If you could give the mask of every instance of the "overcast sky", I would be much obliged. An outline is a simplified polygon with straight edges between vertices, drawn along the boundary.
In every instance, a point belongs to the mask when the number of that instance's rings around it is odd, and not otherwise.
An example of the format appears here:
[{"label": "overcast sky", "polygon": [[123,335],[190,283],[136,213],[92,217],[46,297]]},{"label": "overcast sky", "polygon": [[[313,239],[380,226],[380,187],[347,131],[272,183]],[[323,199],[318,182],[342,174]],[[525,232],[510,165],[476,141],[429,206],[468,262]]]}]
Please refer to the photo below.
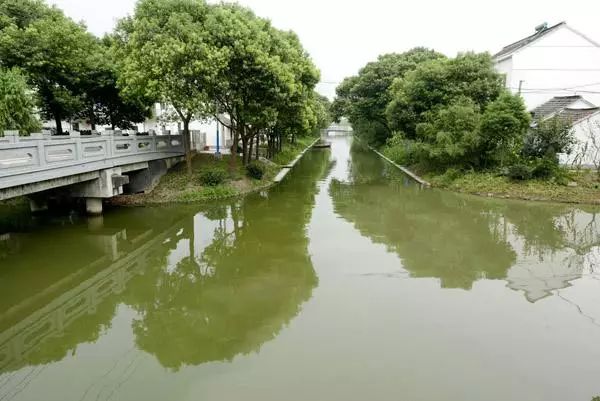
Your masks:
[{"label": "overcast sky", "polygon": [[[544,21],[552,24],[565,20],[571,26],[600,43],[600,0],[511,0],[497,1],[473,0],[372,0],[368,1],[334,0],[242,0],[237,2],[252,8],[259,16],[269,18],[277,28],[295,30],[322,73],[321,91],[329,96],[333,95],[336,84],[346,76],[356,74],[358,69],[381,54],[389,52],[401,52],[416,46],[427,46],[448,55],[467,50],[496,52],[502,47],[534,32],[534,27]],[[117,19],[131,13],[136,0],[47,0],[63,9],[67,15],[78,21],[84,21],[92,32],[99,35],[112,30]]]}]

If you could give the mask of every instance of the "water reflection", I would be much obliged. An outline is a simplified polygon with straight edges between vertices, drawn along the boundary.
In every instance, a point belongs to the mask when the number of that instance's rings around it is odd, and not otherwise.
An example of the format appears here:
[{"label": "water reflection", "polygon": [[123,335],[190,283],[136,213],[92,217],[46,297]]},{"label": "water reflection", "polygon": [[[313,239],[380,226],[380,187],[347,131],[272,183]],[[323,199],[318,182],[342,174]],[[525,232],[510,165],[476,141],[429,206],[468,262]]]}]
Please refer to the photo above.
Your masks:
[{"label": "water reflection", "polygon": [[155,356],[164,367],[177,370],[184,366],[231,359],[238,355],[258,350],[262,344],[272,339],[298,312],[317,284],[317,278],[307,251],[308,242],[305,230],[313,206],[317,180],[326,173],[329,164],[327,152],[314,152],[293,173],[293,186],[285,182],[279,189],[229,204],[216,205],[199,213],[186,207],[133,209],[114,211],[95,224],[63,218],[60,223],[38,227],[30,232],[9,232],[2,236],[0,251],[0,375],[29,366],[48,364],[76,355],[79,344],[97,342],[109,329],[122,304],[134,311],[132,328],[137,348]]},{"label": "water reflection", "polygon": [[350,222],[363,234],[375,242],[385,244],[390,252],[396,252],[402,260],[403,265],[413,277],[438,277],[443,288],[455,288],[470,289],[475,281],[482,279],[506,279],[510,288],[523,292],[528,301],[535,302],[566,286],[586,273],[592,273],[599,260],[600,231],[597,220],[597,211],[568,206],[505,201],[464,196],[441,191],[423,190],[413,185],[407,185],[402,178],[390,179],[390,168],[383,162],[372,161],[369,150],[355,143],[351,150],[351,167],[348,181],[333,180],[329,189],[337,213]]}]

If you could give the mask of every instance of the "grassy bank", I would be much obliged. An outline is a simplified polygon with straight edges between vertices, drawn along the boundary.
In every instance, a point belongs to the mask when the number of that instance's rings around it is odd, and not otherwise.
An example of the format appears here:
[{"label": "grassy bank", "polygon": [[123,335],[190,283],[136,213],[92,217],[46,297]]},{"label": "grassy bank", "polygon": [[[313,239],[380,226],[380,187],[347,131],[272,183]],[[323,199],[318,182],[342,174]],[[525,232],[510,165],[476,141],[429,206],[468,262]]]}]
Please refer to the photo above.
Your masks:
[{"label": "grassy bank", "polygon": [[297,138],[294,144],[286,144],[282,151],[275,155],[273,159],[273,162],[281,166],[284,166],[290,163],[305,149],[309,146],[315,141],[316,137],[303,137],[301,138]]},{"label": "grassy bank", "polygon": [[[110,200],[113,205],[135,205],[177,203],[189,203],[209,201],[238,197],[258,190],[267,188],[273,184],[273,180],[280,170],[280,166],[286,165],[294,159],[316,139],[311,137],[298,139],[295,144],[288,144],[274,159],[274,164],[264,163],[265,175],[259,180],[248,177],[240,156],[238,156],[233,171],[230,167],[232,156],[226,155],[219,159],[215,158],[213,154],[195,154],[192,165],[193,169],[192,178],[188,176],[185,163],[180,163],[169,171],[166,175],[162,177],[158,185],[149,193],[119,196]],[[203,185],[201,178],[201,172],[216,169],[228,172],[223,183],[213,186]]]},{"label": "grassy bank", "polygon": [[600,181],[598,175],[592,171],[570,171],[568,175],[568,185],[550,180],[538,180],[516,181],[512,180],[507,177],[492,173],[478,172],[471,172],[454,176],[448,174],[443,175],[423,174],[424,178],[430,182],[433,187],[464,193],[490,197],[518,199],[536,201],[589,204],[600,204]]}]

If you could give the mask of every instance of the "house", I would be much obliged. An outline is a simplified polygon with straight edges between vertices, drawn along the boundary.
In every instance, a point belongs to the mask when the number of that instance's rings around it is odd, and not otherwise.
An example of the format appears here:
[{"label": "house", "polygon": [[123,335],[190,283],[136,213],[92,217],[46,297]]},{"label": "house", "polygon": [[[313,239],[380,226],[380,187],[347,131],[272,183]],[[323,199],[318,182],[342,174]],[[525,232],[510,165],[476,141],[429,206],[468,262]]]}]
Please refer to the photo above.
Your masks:
[{"label": "house", "polygon": [[531,111],[535,123],[541,122],[554,118],[558,118],[571,127],[575,142],[572,152],[569,154],[559,154],[561,164],[573,167],[591,167],[596,168],[600,167],[600,107],[597,107],[579,95],[555,97],[540,105]]},{"label": "house", "polygon": [[529,110],[533,109],[554,97],[561,97],[573,95],[582,95],[594,105],[600,105],[600,44],[570,26],[565,21],[552,26],[545,24],[538,26],[533,34],[506,46],[499,52],[493,56],[497,71],[504,74],[506,86],[514,93],[521,93]]}]

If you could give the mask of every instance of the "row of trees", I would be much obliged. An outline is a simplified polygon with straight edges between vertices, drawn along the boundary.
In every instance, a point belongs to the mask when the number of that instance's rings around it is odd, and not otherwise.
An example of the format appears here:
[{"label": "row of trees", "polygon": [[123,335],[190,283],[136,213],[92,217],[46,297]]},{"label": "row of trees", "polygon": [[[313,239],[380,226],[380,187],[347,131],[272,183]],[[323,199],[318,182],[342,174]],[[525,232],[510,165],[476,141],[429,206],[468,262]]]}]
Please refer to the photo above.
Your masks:
[{"label": "row of trees", "polygon": [[[129,96],[147,97],[164,101],[172,105],[183,124],[183,131],[189,147],[189,124],[192,120],[212,116],[231,129],[233,136],[233,152],[237,155],[237,146],[241,144],[244,164],[251,160],[253,141],[258,145],[261,137],[280,146],[284,137],[293,141],[295,135],[308,133],[327,124],[327,106],[323,99],[317,96],[314,89],[319,79],[319,73],[294,33],[275,29],[269,21],[258,17],[250,10],[235,4],[210,5],[201,0],[142,0],[137,3],[134,15],[120,22],[113,38],[120,74],[119,84]],[[191,162],[188,156],[188,169]]]},{"label": "row of trees", "polygon": [[511,94],[504,88],[502,76],[496,72],[490,54],[463,53],[454,58],[448,58],[432,50],[416,48],[405,53],[385,55],[364,67],[357,76],[347,78],[337,89],[337,98],[332,107],[336,117],[347,116],[364,139],[377,146],[386,145],[386,153],[398,162],[410,165],[418,164],[427,169],[444,171],[449,168],[468,169],[488,169],[511,166],[532,159],[545,159],[557,164],[556,153],[565,150],[569,141],[564,139],[559,146],[546,146],[558,136],[566,139],[564,126],[559,130],[542,123],[539,129],[530,130],[531,119],[520,96]]},{"label": "row of trees", "polygon": [[[67,17],[58,8],[49,6],[42,0],[3,0],[0,5],[0,73],[12,82],[12,86],[16,88],[20,81],[18,75],[22,75],[26,80],[30,90],[20,90],[21,97],[37,100],[27,102],[27,107],[16,110],[21,114],[34,115],[36,106],[42,118],[55,121],[58,135],[63,132],[62,120],[81,119],[89,121],[94,130],[96,124],[128,129],[134,123],[143,121],[149,113],[151,103],[149,98],[143,100],[124,96],[117,86],[117,73],[109,38],[99,39],[89,33],[84,25],[76,23]],[[30,124],[27,118],[23,121],[17,118],[2,119],[4,129],[16,129],[28,133],[36,127]],[[15,109],[11,99],[5,96],[0,99],[5,108]]]},{"label": "row of trees", "polygon": [[[191,161],[189,124],[193,120],[215,117],[233,131],[234,154],[240,142],[244,163],[250,162],[252,144],[268,143],[270,153],[275,153],[285,141],[294,141],[296,135],[304,135],[328,124],[328,100],[316,94],[314,89],[319,79],[319,72],[294,33],[275,29],[269,21],[258,17],[250,10],[235,4],[208,5],[204,0],[139,0],[133,15],[121,20],[113,33],[100,39],[89,33],[85,26],[68,19],[59,8],[49,6],[42,0],[2,0],[0,7],[0,73],[14,81],[13,87],[23,84],[22,76],[32,90],[20,90],[24,101],[35,95],[42,118],[56,120],[58,134],[62,132],[61,120],[84,118],[94,125],[109,125],[125,129],[149,116],[152,105],[157,102],[170,104],[183,126],[189,169]],[[29,121],[3,117],[0,113],[0,124],[5,121],[3,127],[31,132],[32,126]],[[25,114],[32,115],[33,102],[28,100]],[[10,108],[9,98],[0,92],[1,100]]]}]

